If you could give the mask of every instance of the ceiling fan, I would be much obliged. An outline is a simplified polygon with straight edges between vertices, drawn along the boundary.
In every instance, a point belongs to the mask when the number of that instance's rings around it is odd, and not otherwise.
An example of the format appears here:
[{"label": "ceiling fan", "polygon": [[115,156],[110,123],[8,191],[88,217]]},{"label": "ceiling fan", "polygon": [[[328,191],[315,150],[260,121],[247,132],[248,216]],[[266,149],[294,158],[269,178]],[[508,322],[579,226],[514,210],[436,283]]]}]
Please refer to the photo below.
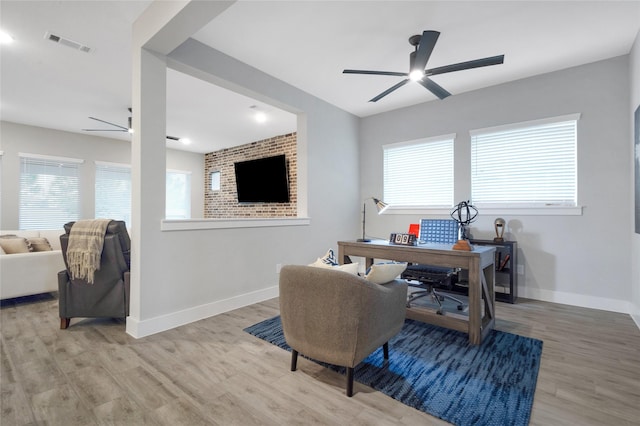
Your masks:
[{"label": "ceiling fan", "polygon": [[438,39],[440,32],[436,31],[423,31],[422,35],[414,35],[409,38],[409,43],[416,49],[410,53],[410,70],[408,73],[385,71],[359,70],[345,69],[343,73],[350,74],[382,75],[408,77],[371,99],[369,102],[376,102],[411,81],[416,81],[440,99],[444,99],[452,94],[429,78],[430,76],[480,67],[502,64],[504,60],[504,55],[501,55],[479,59],[443,66],[430,69],[425,69],[426,65]]},{"label": "ceiling fan", "polygon": [[[97,118],[89,116],[88,118],[115,127],[115,129],[82,129],[83,131],[92,132],[109,132],[107,131],[124,132],[133,133],[132,122],[132,118],[130,115],[128,118],[128,126],[126,127],[110,122]],[[132,108],[128,108],[129,112],[132,113]]]},{"label": "ceiling fan", "polygon": [[[107,124],[111,126],[115,127],[115,129],[82,129],[83,131],[92,132],[105,132],[110,131],[134,133],[132,126],[132,118],[130,115],[128,118],[128,126],[126,127],[110,122],[97,118],[91,116],[87,118]],[[166,139],[177,141],[186,141],[183,139],[178,137],[166,135]],[[132,113],[132,108],[128,108],[128,112]]]}]

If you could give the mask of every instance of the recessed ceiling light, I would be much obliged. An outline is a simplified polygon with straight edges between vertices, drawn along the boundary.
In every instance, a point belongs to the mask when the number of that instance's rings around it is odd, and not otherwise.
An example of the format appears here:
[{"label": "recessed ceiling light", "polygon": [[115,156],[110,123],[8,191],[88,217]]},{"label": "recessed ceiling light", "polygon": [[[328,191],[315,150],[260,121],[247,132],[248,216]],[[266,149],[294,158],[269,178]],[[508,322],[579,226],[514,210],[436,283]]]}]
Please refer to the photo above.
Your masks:
[{"label": "recessed ceiling light", "polygon": [[259,107],[255,105],[248,107],[254,111],[254,119],[259,123],[263,123],[267,121],[267,115],[265,112],[261,111]]},{"label": "recessed ceiling light", "polygon": [[188,138],[180,138],[179,141],[184,145],[189,145],[191,144],[191,140]]},{"label": "recessed ceiling light", "polygon": [[0,44],[9,44],[13,42],[14,40],[14,38],[3,30],[0,30]]},{"label": "recessed ceiling light", "polygon": [[261,112],[256,112],[255,117],[255,118],[258,123],[263,123],[267,121],[267,117],[265,113]]}]

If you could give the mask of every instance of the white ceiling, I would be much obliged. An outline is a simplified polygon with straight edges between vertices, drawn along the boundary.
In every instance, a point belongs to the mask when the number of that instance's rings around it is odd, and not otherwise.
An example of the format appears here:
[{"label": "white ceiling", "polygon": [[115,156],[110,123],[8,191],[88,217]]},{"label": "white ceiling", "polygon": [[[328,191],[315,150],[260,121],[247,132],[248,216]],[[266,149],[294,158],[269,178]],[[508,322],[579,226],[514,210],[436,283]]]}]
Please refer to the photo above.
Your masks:
[{"label": "white ceiling", "polygon": [[[504,53],[505,64],[431,77],[455,96],[460,93],[629,53],[640,26],[640,1],[375,1],[239,1],[192,37],[340,108],[362,117],[427,101],[442,102],[418,84],[406,85],[374,104],[367,100],[400,81],[400,77],[341,74],[344,68],[408,72],[409,37],[428,29],[442,32],[427,66],[431,68]],[[109,128],[89,119],[88,115],[126,126],[131,97],[131,25],[151,1],[0,1],[0,27],[16,38],[13,44],[0,47],[0,119],[8,121],[75,132],[85,128]],[[167,146],[199,152],[207,152],[294,131],[296,116],[169,69],[167,89],[167,135],[189,137],[194,142],[186,148],[171,142]],[[47,30],[95,49],[87,54],[44,39]],[[269,115],[269,122],[259,125],[251,119],[253,104]],[[101,136],[130,139],[125,132],[96,132]]]}]

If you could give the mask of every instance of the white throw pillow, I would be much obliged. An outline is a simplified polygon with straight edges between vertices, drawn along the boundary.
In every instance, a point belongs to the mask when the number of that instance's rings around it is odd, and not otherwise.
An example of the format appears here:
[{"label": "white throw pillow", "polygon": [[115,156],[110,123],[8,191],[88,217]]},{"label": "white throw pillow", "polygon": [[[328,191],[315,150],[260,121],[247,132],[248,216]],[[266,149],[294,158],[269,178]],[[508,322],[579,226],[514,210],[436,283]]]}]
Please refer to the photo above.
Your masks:
[{"label": "white throw pillow", "polygon": [[407,262],[391,262],[389,263],[377,263],[372,265],[366,273],[365,278],[369,281],[378,284],[382,284],[395,280],[407,267]]},{"label": "white throw pillow", "polygon": [[356,275],[358,274],[359,267],[359,263],[353,263],[341,265],[330,265],[324,262],[322,258],[318,258],[317,260],[309,265],[310,266],[322,268],[333,269],[342,271],[350,273]]}]

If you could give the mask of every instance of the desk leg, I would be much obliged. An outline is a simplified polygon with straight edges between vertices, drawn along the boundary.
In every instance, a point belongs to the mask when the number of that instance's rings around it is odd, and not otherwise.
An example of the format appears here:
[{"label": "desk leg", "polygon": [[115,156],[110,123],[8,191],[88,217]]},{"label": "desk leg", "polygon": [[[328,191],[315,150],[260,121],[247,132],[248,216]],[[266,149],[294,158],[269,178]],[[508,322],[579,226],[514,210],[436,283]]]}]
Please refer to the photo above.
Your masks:
[{"label": "desk leg", "polygon": [[490,331],[494,328],[496,319],[495,306],[495,267],[493,263],[485,268],[481,275],[482,293],[484,301],[484,306],[485,312],[482,321],[482,329],[481,331],[483,340],[487,336]]},{"label": "desk leg", "polygon": [[468,332],[470,345],[479,345],[482,339],[481,324],[482,324],[481,311],[481,281],[480,274],[482,274],[477,261],[471,262],[471,264],[468,272],[469,274],[469,294],[468,298],[469,310],[469,315]]},{"label": "desk leg", "polygon": [[374,261],[374,259],[372,258],[365,258],[365,271],[366,271],[373,265]]},{"label": "desk leg", "polygon": [[482,281],[482,286],[483,294],[485,305],[485,315],[486,317],[488,312],[488,319],[490,320],[495,318],[495,283],[494,267],[493,265],[485,268],[481,277]]},{"label": "desk leg", "polygon": [[345,255],[342,246],[339,246],[338,251],[338,263],[341,264],[348,264],[352,263],[352,262],[349,256]]}]

